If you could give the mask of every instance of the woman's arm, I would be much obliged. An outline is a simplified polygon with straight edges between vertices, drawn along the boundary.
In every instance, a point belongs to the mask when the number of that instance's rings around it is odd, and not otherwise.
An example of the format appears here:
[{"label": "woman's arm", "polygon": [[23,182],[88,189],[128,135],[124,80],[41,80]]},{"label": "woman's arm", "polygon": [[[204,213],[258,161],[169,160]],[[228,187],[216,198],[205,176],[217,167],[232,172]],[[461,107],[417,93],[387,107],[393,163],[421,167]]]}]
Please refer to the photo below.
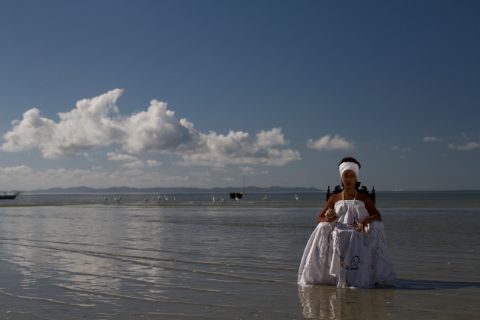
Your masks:
[{"label": "woman's arm", "polygon": [[366,208],[369,213],[369,217],[365,219],[368,220],[368,223],[375,220],[380,221],[382,221],[382,218],[380,213],[375,206],[370,198],[369,197],[366,206]]},{"label": "woman's arm", "polygon": [[373,221],[382,221],[382,218],[380,212],[378,211],[370,197],[367,195],[362,195],[362,196],[358,198],[363,201],[367,210],[369,214],[369,216],[363,219],[357,223],[356,229],[360,231],[364,230],[365,226]]},{"label": "woman's arm", "polygon": [[326,217],[325,214],[327,210],[331,208],[333,209],[334,208],[333,203],[334,205],[334,199],[333,201],[334,196],[332,195],[325,204],[325,205],[317,217],[317,223],[324,222],[331,222],[335,220],[336,218],[336,216],[329,218]]}]

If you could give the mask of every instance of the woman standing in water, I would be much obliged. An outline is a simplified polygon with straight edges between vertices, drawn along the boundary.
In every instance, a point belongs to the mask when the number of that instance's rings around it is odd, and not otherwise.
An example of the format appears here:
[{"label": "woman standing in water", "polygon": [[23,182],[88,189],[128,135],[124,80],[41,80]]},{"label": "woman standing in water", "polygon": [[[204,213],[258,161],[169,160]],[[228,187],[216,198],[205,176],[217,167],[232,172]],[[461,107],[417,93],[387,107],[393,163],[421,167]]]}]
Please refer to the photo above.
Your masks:
[{"label": "woman standing in water", "polygon": [[393,268],[388,252],[381,215],[368,195],[357,191],[357,180],[361,165],[355,158],[349,157],[340,160],[339,171],[344,191],[331,195],[317,218],[318,224],[310,237],[303,255],[298,273],[298,285],[327,284],[335,284],[339,287],[357,287],[368,288],[376,286],[388,286],[393,285],[395,276]]}]

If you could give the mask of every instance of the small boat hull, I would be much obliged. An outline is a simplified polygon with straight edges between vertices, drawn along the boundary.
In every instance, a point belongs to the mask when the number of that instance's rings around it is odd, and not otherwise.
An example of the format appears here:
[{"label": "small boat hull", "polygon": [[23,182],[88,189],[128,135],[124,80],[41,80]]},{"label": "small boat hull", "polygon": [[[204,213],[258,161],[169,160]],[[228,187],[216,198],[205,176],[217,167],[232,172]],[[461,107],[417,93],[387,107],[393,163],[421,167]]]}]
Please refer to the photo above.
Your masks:
[{"label": "small boat hull", "polygon": [[19,193],[5,193],[1,194],[0,192],[0,200],[12,200],[16,198],[18,194]]},{"label": "small boat hull", "polygon": [[237,200],[242,198],[243,197],[243,193],[235,192],[230,192],[229,194],[231,199],[233,199]]}]

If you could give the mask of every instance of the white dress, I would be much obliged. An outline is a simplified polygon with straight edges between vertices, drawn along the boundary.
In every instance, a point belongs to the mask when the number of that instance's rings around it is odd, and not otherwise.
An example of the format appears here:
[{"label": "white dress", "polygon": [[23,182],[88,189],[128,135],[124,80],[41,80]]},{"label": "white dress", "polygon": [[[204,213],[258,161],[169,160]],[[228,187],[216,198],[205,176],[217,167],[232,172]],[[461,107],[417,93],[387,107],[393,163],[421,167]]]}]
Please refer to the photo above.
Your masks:
[{"label": "white dress", "polygon": [[374,221],[368,224],[364,232],[359,232],[354,229],[355,222],[369,216],[369,214],[361,200],[338,200],[333,207],[338,217],[333,223],[323,222],[319,223],[311,235],[304,251],[298,273],[298,285],[335,284],[339,287],[357,287],[368,288],[380,285],[385,286],[393,285],[395,274],[389,255],[386,242],[383,223],[379,221]]}]

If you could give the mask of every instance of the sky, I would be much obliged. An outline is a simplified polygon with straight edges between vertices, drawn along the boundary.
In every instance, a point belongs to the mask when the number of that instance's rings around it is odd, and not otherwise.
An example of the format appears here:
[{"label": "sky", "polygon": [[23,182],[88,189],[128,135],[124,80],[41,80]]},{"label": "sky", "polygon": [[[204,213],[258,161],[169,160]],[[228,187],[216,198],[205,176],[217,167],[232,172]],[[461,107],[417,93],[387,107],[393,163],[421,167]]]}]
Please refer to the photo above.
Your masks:
[{"label": "sky", "polygon": [[84,186],[100,188],[115,186],[146,187],[238,187],[244,185],[324,188],[339,184],[338,163],[343,156],[354,156],[362,163],[359,181],[378,190],[429,190],[480,189],[480,3],[476,1],[265,1],[162,0],[108,1],[7,0],[0,3],[0,190],[32,190],[42,188]]}]

